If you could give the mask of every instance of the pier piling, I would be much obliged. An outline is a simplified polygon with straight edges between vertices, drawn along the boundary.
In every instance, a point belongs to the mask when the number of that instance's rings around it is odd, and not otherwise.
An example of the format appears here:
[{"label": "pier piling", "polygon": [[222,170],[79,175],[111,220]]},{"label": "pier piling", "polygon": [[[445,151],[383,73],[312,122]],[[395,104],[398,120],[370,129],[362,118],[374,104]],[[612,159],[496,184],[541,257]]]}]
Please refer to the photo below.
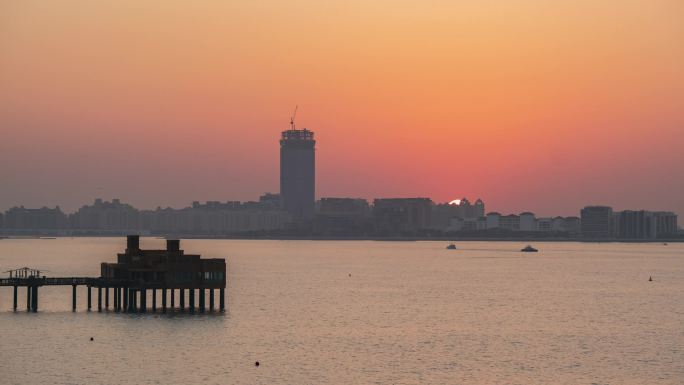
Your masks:
[{"label": "pier piling", "polygon": [[[103,282],[95,280],[79,281],[69,277],[67,282],[61,281],[48,281],[47,285],[72,285],[72,311],[77,312],[77,290],[80,285],[85,286],[87,297],[87,311],[92,311],[93,305],[93,289],[97,288],[97,310],[110,310],[109,289],[112,289],[112,299],[111,308],[116,311],[131,312],[148,312],[148,291],[151,290],[151,312],[157,312],[159,305],[165,314],[169,306],[168,294],[170,290],[170,308],[175,310],[175,289],[166,287],[160,288],[161,304],[157,302],[157,288],[134,288],[121,286],[117,287],[115,282]],[[218,288],[219,292],[218,304],[216,304],[216,293],[214,288],[199,287],[195,288],[179,288],[179,309],[183,311],[187,310],[192,313],[197,312],[202,313],[225,310],[225,288]],[[19,286],[26,287],[26,310],[36,312],[38,308],[39,299],[38,292],[39,287],[46,285],[46,280],[32,278],[20,284],[10,281],[3,286],[13,286],[13,300],[12,307],[15,312],[18,308]],[[104,298],[101,290],[105,289]]]},{"label": "pier piling", "polygon": [[38,308],[38,287],[37,285],[32,287],[32,310],[33,312],[37,312]]},{"label": "pier piling", "polygon": [[129,290],[131,294],[131,300],[129,301],[129,305],[131,308],[131,312],[136,312],[138,307],[138,300],[137,296],[138,294],[136,289],[129,289]]},{"label": "pier piling", "polygon": [[193,289],[189,289],[189,310],[190,312],[194,312],[195,310],[195,290]]},{"label": "pier piling", "polygon": [[147,298],[147,293],[146,289],[141,289],[140,292],[140,312],[146,312],[147,304],[146,302]]},{"label": "pier piling", "polygon": [[162,312],[164,313],[166,312],[167,304],[167,289],[165,288],[163,288],[161,292],[162,296]]}]

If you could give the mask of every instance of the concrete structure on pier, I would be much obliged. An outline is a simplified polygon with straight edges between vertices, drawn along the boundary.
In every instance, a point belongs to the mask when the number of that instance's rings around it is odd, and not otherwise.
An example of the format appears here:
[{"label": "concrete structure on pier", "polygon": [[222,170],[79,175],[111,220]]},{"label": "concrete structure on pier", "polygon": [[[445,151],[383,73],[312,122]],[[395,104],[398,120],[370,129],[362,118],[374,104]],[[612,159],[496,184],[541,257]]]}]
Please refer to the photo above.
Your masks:
[{"label": "concrete structure on pier", "polygon": [[[92,310],[92,288],[97,288],[98,297],[97,302],[98,312],[103,310],[103,288],[104,290],[104,309],[110,308],[110,289],[112,294],[111,303],[114,311],[143,312],[148,311],[148,300],[151,296],[151,311],[157,311],[157,295],[160,290],[162,311],[167,311],[167,300],[170,294],[171,309],[175,306],[175,293],[177,289],[181,311],[185,309],[186,292],[190,311],[206,312],[206,300],[207,292],[209,296],[208,310],[213,311],[215,307],[215,290],[219,291],[219,308],[222,312],[225,308],[226,266],[224,259],[203,259],[198,255],[185,254],[180,248],[180,240],[167,240],[167,248],[163,250],[141,250],[139,246],[139,236],[133,235],[127,237],[127,247],[124,253],[118,255],[117,263],[101,263],[101,277],[74,277],[58,278],[41,276],[38,270],[26,268],[10,271],[10,277],[0,279],[0,286],[13,286],[14,298],[13,307],[16,312],[18,305],[18,286],[26,287],[27,303],[27,310],[36,312],[38,308],[38,287],[43,286],[72,286],[72,310],[76,311],[77,301],[77,286],[87,286],[87,309]],[[198,305],[196,309],[196,298]]]},{"label": "concrete structure on pier", "polygon": [[183,288],[188,289],[195,288],[216,289],[225,288],[225,275],[226,267],[224,259],[203,259],[198,255],[186,254],[180,248],[180,240],[167,240],[167,248],[163,250],[140,250],[138,236],[128,236],[126,253],[118,254],[118,263],[101,263],[101,278],[108,279],[125,280],[130,282],[130,286],[142,289]]},{"label": "concrete structure on pier", "polygon": [[[183,298],[187,289],[189,295],[190,311],[195,311],[195,289],[199,297],[199,312],[205,311],[205,296],[208,289],[210,297],[210,309],[214,308],[214,290],[219,289],[220,307],[223,311],[225,302],[224,295],[226,283],[226,265],[224,259],[203,259],[198,255],[186,254],[180,248],[180,240],[167,240],[167,248],[163,250],[143,250],[139,248],[139,236],[127,236],[127,247],[124,253],[118,255],[118,263],[101,263],[101,277],[105,280],[114,280],[128,282],[127,288],[128,294],[122,294],[129,299],[127,305],[135,310],[137,306],[135,296],[140,296],[140,309],[145,312],[148,289],[152,294],[152,308],[156,309],[156,294],[158,289],[162,291],[162,308],[166,310],[166,293],[169,289],[173,298],[176,288]],[[117,293],[115,289],[115,302]]]}]

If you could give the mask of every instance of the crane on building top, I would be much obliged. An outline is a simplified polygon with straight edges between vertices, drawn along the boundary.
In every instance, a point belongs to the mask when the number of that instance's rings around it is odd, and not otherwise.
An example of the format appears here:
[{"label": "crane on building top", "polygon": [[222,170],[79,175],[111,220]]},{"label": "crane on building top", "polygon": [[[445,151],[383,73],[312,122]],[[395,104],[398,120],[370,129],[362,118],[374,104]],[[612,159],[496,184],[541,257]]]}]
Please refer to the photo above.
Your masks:
[{"label": "crane on building top", "polygon": [[290,123],[291,127],[291,130],[295,130],[296,129],[295,122],[296,115],[297,113],[298,105],[296,105],[293,115],[292,114]]}]

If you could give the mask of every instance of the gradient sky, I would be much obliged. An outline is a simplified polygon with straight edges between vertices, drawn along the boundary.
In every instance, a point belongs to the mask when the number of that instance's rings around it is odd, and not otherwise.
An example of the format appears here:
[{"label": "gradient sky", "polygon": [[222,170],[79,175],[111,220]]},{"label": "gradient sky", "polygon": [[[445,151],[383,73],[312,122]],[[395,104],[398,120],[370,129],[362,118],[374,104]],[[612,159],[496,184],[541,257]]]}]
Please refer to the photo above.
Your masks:
[{"label": "gradient sky", "polygon": [[22,204],[27,206],[58,205],[69,211],[97,197],[118,197],[141,208],[184,207],[194,200],[254,200],[264,191],[278,191],[278,139],[295,105],[299,103],[298,126],[313,129],[317,137],[317,196],[387,197],[428,196],[439,202],[461,197],[484,198],[488,209],[508,213],[530,210],[540,215],[576,215],[585,204],[608,204],[617,208],[673,210],[684,216],[684,2],[680,0],[477,0],[430,0],[168,1],[164,0],[68,1],[0,0],[0,209]]}]

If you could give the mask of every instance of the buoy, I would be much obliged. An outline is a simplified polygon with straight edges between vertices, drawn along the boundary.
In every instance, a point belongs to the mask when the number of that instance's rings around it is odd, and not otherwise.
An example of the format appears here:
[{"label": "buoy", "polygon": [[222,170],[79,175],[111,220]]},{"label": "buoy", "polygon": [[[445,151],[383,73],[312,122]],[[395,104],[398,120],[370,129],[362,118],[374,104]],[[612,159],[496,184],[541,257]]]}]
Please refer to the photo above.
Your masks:
[{"label": "buoy", "polygon": [[259,361],[256,361],[255,364],[256,367],[259,367],[260,365]]},{"label": "buoy", "polygon": [[649,277],[649,282],[653,281],[652,280],[652,278],[650,275]]},{"label": "buoy", "polygon": [[90,337],[90,341],[94,341],[94,338],[92,337]]}]

